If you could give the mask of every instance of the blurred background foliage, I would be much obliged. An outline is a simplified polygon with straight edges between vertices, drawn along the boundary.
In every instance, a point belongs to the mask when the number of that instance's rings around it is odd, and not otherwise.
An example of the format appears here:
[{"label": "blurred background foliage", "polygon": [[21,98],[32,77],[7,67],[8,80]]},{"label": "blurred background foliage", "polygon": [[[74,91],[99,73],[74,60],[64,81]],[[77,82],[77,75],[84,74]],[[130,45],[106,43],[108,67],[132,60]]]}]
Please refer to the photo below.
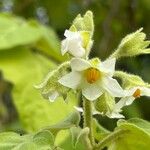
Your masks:
[{"label": "blurred background foliage", "polygon": [[[60,42],[63,38],[64,30],[70,27],[72,21],[78,13],[82,14],[89,10],[93,11],[94,15],[95,28],[94,41],[94,45],[91,54],[92,57],[97,56],[101,58],[102,60],[109,56],[117,47],[122,38],[127,34],[143,27],[148,39],[150,38],[150,24],[149,20],[150,16],[150,0],[53,0],[0,0],[0,11],[13,14],[13,16],[6,14],[1,14],[0,19],[0,81],[0,131],[9,130],[16,130],[19,132],[26,132],[34,131],[42,127],[56,122],[64,118],[69,112],[73,110],[73,106],[78,102],[73,97],[67,106],[62,100],[58,100],[54,105],[42,99],[40,95],[33,87],[33,85],[39,83],[46,74],[65,58],[60,57]],[[117,64],[116,68],[136,74],[141,75],[145,81],[150,82],[150,68],[149,70],[150,62],[149,56],[140,56],[135,58],[129,58],[121,59]],[[150,120],[150,101],[145,97],[138,100],[131,106],[123,110],[127,118],[138,117],[148,120]],[[112,130],[116,124],[116,120],[113,120],[103,117],[96,116],[101,124]],[[16,17],[15,16],[19,16],[28,20],[28,22]],[[7,35],[10,29],[11,34]]]}]

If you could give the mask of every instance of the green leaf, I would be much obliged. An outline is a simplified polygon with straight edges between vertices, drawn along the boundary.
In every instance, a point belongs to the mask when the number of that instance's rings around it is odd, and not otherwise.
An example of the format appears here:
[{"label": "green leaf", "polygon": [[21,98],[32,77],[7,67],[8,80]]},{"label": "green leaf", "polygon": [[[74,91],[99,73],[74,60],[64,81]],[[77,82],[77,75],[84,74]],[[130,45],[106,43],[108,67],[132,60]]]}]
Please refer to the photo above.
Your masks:
[{"label": "green leaf", "polygon": [[33,140],[37,145],[41,145],[41,146],[47,143],[51,144],[49,145],[54,145],[54,137],[52,133],[48,130],[44,130],[42,131],[41,131],[37,133],[33,136]]},{"label": "green leaf", "polygon": [[58,61],[61,61],[65,59],[65,58],[62,57],[60,51],[60,43],[58,38],[55,33],[52,29],[42,25],[39,23],[33,20],[29,21],[27,21],[21,18],[13,16],[14,15],[8,14],[0,14],[0,41],[1,45],[0,46],[0,50],[2,50],[12,48],[16,46],[26,45],[30,45],[31,47],[35,48],[46,55],[51,57]]},{"label": "green leaf", "polygon": [[62,99],[58,99],[55,103],[50,103],[50,102],[43,99],[40,94],[35,88],[34,90],[34,85],[41,81],[42,78],[48,73],[50,69],[53,69],[56,65],[51,61],[36,53],[31,52],[29,48],[17,47],[19,48],[12,49],[5,51],[1,51],[0,54],[0,70],[2,70],[5,78],[14,84],[14,87],[12,92],[15,105],[19,114],[20,119],[24,127],[27,131],[36,131],[42,127],[48,126],[56,123],[65,118],[68,114],[74,110],[73,106],[76,105],[77,101],[73,95],[69,97],[69,100],[67,105]]},{"label": "green leaf", "polygon": [[[72,137],[71,134],[69,130],[62,130],[57,134],[55,142],[55,145],[57,145],[65,150],[86,150],[86,146],[80,141],[79,142],[76,146],[76,147],[77,148],[73,147],[72,141]],[[68,138],[63,138],[66,137]]]},{"label": "green leaf", "polygon": [[46,128],[46,129],[50,130],[55,136],[60,130],[68,129],[74,126],[78,126],[80,121],[80,116],[79,112],[76,111],[74,112],[67,117],[67,118],[62,121],[60,121],[60,122],[56,124]]},{"label": "green leaf", "polygon": [[61,61],[65,60],[65,57],[62,56],[60,50],[60,42],[57,36],[56,35],[56,34],[50,27],[44,26],[40,24],[37,22],[33,21],[32,23],[31,21],[31,25],[33,22],[33,24],[35,23],[37,28],[41,33],[41,38],[37,41],[33,47],[34,47],[39,51],[40,51],[49,56],[53,58],[59,62],[63,62]]},{"label": "green leaf", "polygon": [[85,148],[89,150],[92,149],[90,141],[88,136],[89,134],[89,128],[86,128],[82,129],[79,127],[73,127],[69,130],[71,130],[72,140],[72,144],[75,149],[77,148],[78,144],[82,143],[85,147]]},{"label": "green leaf", "polygon": [[126,130],[126,132],[124,134],[120,135],[118,135],[118,139],[117,137],[114,141],[111,141],[111,143],[109,147],[109,150],[142,150],[148,150],[150,147],[150,123],[141,119],[140,119],[134,118],[136,119],[131,119],[128,121],[119,121],[118,124],[118,128],[117,126],[116,130]]},{"label": "green leaf", "polygon": [[7,150],[11,150],[9,149],[16,150],[32,150],[43,150],[47,149],[48,150],[52,150],[51,147],[53,147],[54,143],[54,141],[52,133],[49,131],[48,131],[45,130],[38,133],[32,135],[32,134],[25,135],[21,136],[19,134],[12,132],[5,132],[0,134],[0,149]]},{"label": "green leaf", "polygon": [[94,138],[98,141],[99,141],[105,137],[111,132],[109,131],[99,124],[96,119],[93,119],[93,130]]},{"label": "green leaf", "polygon": [[40,30],[39,30],[34,26],[27,23],[29,22],[25,22],[23,19],[15,17],[11,15],[8,15],[0,14],[0,46],[0,50],[2,50],[14,47],[20,45],[24,45],[31,44],[36,41],[40,39],[41,38],[41,34]]}]

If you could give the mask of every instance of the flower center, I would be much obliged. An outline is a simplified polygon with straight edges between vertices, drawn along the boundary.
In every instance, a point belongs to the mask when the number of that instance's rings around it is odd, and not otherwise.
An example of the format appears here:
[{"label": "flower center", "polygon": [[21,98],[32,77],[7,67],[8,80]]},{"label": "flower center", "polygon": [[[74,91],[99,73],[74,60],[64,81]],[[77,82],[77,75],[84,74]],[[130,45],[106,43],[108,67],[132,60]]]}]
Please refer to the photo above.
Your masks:
[{"label": "flower center", "polygon": [[87,82],[91,84],[95,82],[100,78],[101,74],[101,73],[98,69],[94,68],[90,68],[85,71],[85,75]]},{"label": "flower center", "polygon": [[136,89],[136,90],[133,95],[134,98],[139,98],[141,95],[141,90],[140,89]]}]

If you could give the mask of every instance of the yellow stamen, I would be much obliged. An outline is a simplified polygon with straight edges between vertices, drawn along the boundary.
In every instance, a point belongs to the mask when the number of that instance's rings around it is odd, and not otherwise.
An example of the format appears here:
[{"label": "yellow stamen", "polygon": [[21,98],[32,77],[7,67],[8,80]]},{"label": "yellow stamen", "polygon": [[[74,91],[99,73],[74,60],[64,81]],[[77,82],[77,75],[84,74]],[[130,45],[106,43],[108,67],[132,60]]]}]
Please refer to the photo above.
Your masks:
[{"label": "yellow stamen", "polygon": [[95,82],[100,78],[101,74],[101,72],[95,68],[90,68],[86,70],[85,75],[87,82],[91,84]]},{"label": "yellow stamen", "polygon": [[140,89],[136,89],[136,90],[133,95],[134,98],[139,98],[141,95],[141,90]]}]

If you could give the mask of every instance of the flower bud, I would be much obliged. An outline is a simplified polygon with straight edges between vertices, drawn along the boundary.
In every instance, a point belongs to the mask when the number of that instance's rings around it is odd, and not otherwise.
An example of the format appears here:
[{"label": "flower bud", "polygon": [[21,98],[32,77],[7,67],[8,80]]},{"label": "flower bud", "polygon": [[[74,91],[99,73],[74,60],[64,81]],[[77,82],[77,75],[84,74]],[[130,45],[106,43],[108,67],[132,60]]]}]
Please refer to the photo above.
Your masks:
[{"label": "flower bud", "polygon": [[128,35],[124,38],[123,39],[117,49],[111,56],[112,57],[118,58],[123,57],[130,57],[139,55],[144,54],[148,54],[150,53],[150,49],[146,47],[148,47],[150,43],[150,41],[145,41],[146,36],[145,33],[141,32],[143,28],[142,28],[140,29],[135,32]]},{"label": "flower bud", "polygon": [[43,97],[43,98],[48,99],[52,102],[59,96],[61,96],[65,99],[67,96],[67,94],[69,90],[68,88],[63,86],[58,82],[59,78],[67,73],[68,73],[68,72],[70,68],[70,63],[68,62],[64,62],[66,63],[61,64],[57,69],[50,72],[48,74],[45,78],[41,84],[35,86],[35,88],[39,89],[40,90]]}]

